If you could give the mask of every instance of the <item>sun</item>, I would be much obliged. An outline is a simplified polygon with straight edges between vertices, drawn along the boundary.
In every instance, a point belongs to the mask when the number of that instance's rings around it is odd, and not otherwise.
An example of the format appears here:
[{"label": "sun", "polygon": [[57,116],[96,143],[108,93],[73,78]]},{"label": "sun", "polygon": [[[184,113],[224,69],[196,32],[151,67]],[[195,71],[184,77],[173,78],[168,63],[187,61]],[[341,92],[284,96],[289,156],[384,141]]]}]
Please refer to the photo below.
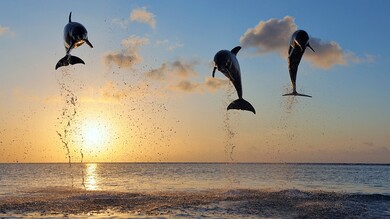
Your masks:
[{"label": "sun", "polygon": [[82,127],[82,135],[83,141],[85,148],[86,149],[90,151],[96,151],[102,149],[109,143],[110,137],[110,129],[108,125],[107,125],[105,121],[90,119],[86,121],[85,121]]},{"label": "sun", "polygon": [[101,142],[105,139],[105,135],[106,133],[101,128],[97,127],[89,127],[85,129],[84,133],[84,137],[87,144],[96,144]]}]

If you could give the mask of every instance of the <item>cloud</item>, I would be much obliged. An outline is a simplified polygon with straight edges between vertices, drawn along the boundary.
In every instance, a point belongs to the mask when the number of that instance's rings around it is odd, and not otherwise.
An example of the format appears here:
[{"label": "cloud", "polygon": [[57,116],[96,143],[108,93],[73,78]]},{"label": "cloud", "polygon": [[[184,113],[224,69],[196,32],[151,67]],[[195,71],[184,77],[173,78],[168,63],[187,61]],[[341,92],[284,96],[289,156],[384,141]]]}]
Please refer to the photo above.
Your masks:
[{"label": "cloud", "polygon": [[128,26],[129,20],[127,19],[121,19],[115,18],[111,20],[111,23],[120,27],[124,29]]},{"label": "cloud", "polygon": [[172,43],[168,40],[157,40],[156,43],[156,45],[161,46],[165,46],[168,51],[172,51],[177,50],[175,49],[185,46],[181,43]]},{"label": "cloud", "polygon": [[193,76],[197,76],[198,74],[195,70],[195,66],[197,65],[197,61],[188,62],[184,62],[179,60],[175,60],[177,61],[172,62],[171,66],[174,74],[175,74],[180,77],[185,78]]},{"label": "cloud", "polygon": [[165,88],[170,91],[180,92],[187,93],[197,93],[214,92],[226,86],[230,82],[226,79],[221,79],[217,78],[205,77],[203,81],[200,82],[195,80],[200,74],[196,71],[196,67],[200,62],[196,61],[176,60],[171,62],[163,63],[159,68],[153,69],[145,74],[147,78],[157,81],[160,83],[165,83]]},{"label": "cloud", "polygon": [[122,68],[130,68],[137,64],[141,63],[143,60],[139,53],[139,49],[141,46],[149,44],[149,40],[150,39],[146,38],[138,37],[133,35],[123,40],[122,41],[123,50],[120,52],[111,52],[107,54],[103,57],[103,61],[106,66],[110,66],[115,65]]},{"label": "cloud", "polygon": [[[245,48],[254,48],[257,54],[261,55],[272,52],[275,52],[287,59],[288,45],[291,35],[298,29],[293,17],[286,16],[282,19],[273,18],[266,21],[261,21],[254,27],[247,30],[240,38],[241,45]],[[373,56],[367,56],[364,58],[360,58],[351,52],[345,51],[336,41],[325,41],[319,38],[314,37],[310,37],[309,42],[316,52],[314,53],[310,51],[305,53],[304,58],[315,67],[323,69],[329,69],[336,65],[346,65],[350,62],[360,63],[361,62],[372,62],[374,58]]]},{"label": "cloud", "polygon": [[132,84],[120,83],[114,80],[107,80],[104,84],[97,86],[93,86],[89,87],[90,92],[85,92],[78,98],[80,102],[97,103],[110,104],[122,104],[127,101],[141,101],[148,96],[153,96],[154,98],[161,94],[160,92],[156,92],[155,88],[152,88],[149,84],[142,80],[135,80]]},{"label": "cloud", "polygon": [[173,80],[177,78],[186,79],[192,76],[198,76],[198,74],[195,69],[196,64],[199,62],[195,61],[176,60],[172,62],[163,63],[159,68],[153,69],[145,74],[145,75],[151,79],[158,80]]},{"label": "cloud", "polygon": [[225,87],[229,84],[229,80],[225,79],[206,77],[205,76],[205,80],[202,82],[198,82],[187,80],[183,80],[179,81],[176,85],[173,85],[169,86],[169,89],[175,91],[183,92],[188,93],[200,93],[211,92],[215,92],[220,89]]},{"label": "cloud", "polygon": [[145,7],[141,8],[140,8],[132,10],[131,14],[130,15],[130,20],[148,24],[152,29],[155,29],[156,25],[155,15],[152,13],[147,11]]},{"label": "cloud", "polygon": [[0,37],[6,34],[7,33],[11,32],[10,31],[8,27],[5,27],[0,25]]},{"label": "cloud", "polygon": [[126,39],[122,40],[121,44],[126,48],[133,48],[148,44],[149,44],[149,39],[147,38],[142,37],[138,37],[134,35],[132,35]]},{"label": "cloud", "polygon": [[341,48],[339,44],[333,41],[329,42],[325,42],[318,38],[311,38],[310,41],[311,46],[315,49],[316,53],[305,53],[305,57],[316,66],[320,68],[326,69],[330,68],[334,65],[347,65],[348,59],[349,56],[353,56],[352,54],[344,52],[342,48]]},{"label": "cloud", "polygon": [[277,19],[273,18],[266,21],[261,21],[253,28],[249,28],[240,38],[240,42],[242,46],[248,48],[252,47],[255,48],[258,54],[262,54],[275,51],[280,52],[288,51],[288,43],[292,34],[297,28],[297,26],[294,22],[294,18],[287,16],[282,19]]},{"label": "cloud", "polygon": [[169,68],[167,63],[163,63],[159,68],[153,69],[145,74],[146,77],[153,80],[161,81],[166,79],[166,75],[168,71],[167,69]]},{"label": "cloud", "polygon": [[186,92],[190,93],[199,92],[201,91],[198,89],[200,86],[200,84],[195,82],[192,82],[188,80],[183,80],[174,85],[175,86],[170,86],[170,89],[173,90]]},{"label": "cloud", "polygon": [[109,100],[118,101],[123,98],[127,96],[127,92],[124,90],[118,89],[118,88],[114,82],[110,81],[109,81],[100,88],[100,93],[103,98],[104,99]]},{"label": "cloud", "polygon": [[147,11],[145,7],[139,8],[132,10],[128,18],[115,18],[111,19],[111,23],[125,29],[126,28],[127,28],[130,22],[138,22],[148,24],[154,31],[156,27],[156,22],[155,15],[152,13]]},{"label": "cloud", "polygon": [[205,80],[204,84],[208,91],[216,91],[222,88],[227,86],[230,83],[228,79],[224,79],[216,78],[206,77]]}]

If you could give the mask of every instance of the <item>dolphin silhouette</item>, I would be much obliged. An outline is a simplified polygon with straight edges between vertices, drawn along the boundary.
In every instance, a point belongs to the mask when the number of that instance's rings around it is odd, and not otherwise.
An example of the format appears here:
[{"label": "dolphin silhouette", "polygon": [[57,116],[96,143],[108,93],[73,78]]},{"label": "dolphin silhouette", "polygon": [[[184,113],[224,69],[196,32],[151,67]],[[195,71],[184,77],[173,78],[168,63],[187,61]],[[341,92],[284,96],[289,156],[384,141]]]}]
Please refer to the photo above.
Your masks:
[{"label": "dolphin silhouette", "polygon": [[302,30],[298,30],[293,33],[291,38],[290,43],[288,54],[288,65],[291,82],[293,88],[293,92],[291,93],[285,94],[282,96],[287,96],[291,95],[296,96],[300,96],[313,97],[308,95],[298,93],[296,90],[296,78],[297,74],[298,66],[305,51],[306,47],[309,47],[314,53],[315,51],[310,45],[308,41],[309,41],[309,37],[306,31]]},{"label": "dolphin silhouette", "polygon": [[237,46],[230,51],[226,50],[222,50],[216,53],[214,57],[215,66],[213,70],[212,75],[214,78],[216,69],[223,73],[233,84],[237,92],[239,99],[235,100],[227,106],[227,110],[234,109],[241,110],[245,110],[253,112],[254,114],[256,113],[254,107],[247,101],[242,98],[242,93],[243,95],[242,88],[241,75],[239,63],[236,56],[241,47]]},{"label": "dolphin silhouette", "polygon": [[66,52],[66,54],[63,58],[59,60],[55,67],[56,70],[60,67],[64,66],[68,66],[69,64],[73,65],[78,63],[85,64],[83,60],[78,57],[70,55],[70,51],[73,49],[78,47],[85,43],[89,45],[93,49],[93,45],[89,42],[86,28],[81,24],[77,22],[72,22],[71,19],[72,12],[70,12],[69,17],[69,22],[64,28],[64,44]]}]

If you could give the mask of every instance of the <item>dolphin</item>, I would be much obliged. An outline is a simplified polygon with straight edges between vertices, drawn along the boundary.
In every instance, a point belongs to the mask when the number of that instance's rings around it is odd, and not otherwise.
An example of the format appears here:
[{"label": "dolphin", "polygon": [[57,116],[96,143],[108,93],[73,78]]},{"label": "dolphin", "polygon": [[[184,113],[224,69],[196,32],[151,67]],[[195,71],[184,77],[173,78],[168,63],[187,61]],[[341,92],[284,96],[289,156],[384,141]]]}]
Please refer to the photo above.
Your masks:
[{"label": "dolphin", "polygon": [[293,95],[294,96],[302,96],[311,97],[311,96],[303,94],[298,93],[296,90],[296,78],[297,74],[298,66],[305,51],[306,47],[308,47],[314,52],[315,52],[313,48],[310,46],[309,42],[309,37],[306,31],[302,30],[296,30],[292,35],[288,52],[288,65],[290,77],[293,89],[293,93],[284,94],[283,96]]},{"label": "dolphin", "polygon": [[239,99],[233,101],[227,108],[227,110],[231,109],[244,110],[250,111],[256,114],[254,107],[247,101],[242,98],[242,93],[243,95],[242,88],[241,75],[239,63],[236,56],[241,47],[237,46],[230,51],[226,50],[222,50],[217,53],[214,57],[215,66],[213,70],[212,75],[214,78],[216,69],[223,73],[233,84],[237,92]]},{"label": "dolphin", "polygon": [[89,45],[93,49],[93,45],[89,42],[87,34],[88,34],[86,28],[81,24],[77,22],[72,22],[71,19],[72,12],[70,12],[69,17],[69,22],[64,28],[64,44],[66,52],[66,54],[63,58],[59,60],[55,67],[56,70],[60,67],[64,66],[68,66],[69,64],[73,65],[79,63],[85,64],[83,60],[78,57],[74,56],[73,57],[70,53],[71,50],[80,46],[85,43]]}]

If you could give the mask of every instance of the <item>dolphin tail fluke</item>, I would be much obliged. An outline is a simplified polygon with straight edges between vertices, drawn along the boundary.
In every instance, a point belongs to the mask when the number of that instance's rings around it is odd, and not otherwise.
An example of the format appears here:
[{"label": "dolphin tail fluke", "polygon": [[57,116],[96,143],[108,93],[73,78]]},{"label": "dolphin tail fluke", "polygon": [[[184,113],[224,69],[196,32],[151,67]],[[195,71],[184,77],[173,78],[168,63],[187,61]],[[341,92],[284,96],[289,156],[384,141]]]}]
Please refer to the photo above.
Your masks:
[{"label": "dolphin tail fluke", "polygon": [[71,65],[78,64],[85,64],[85,62],[81,59],[79,57],[68,55],[65,56],[57,62],[56,67],[55,65],[55,69],[58,69],[59,67]]},{"label": "dolphin tail fluke", "polygon": [[56,71],[59,67],[65,66],[68,66],[70,64],[68,59],[68,55],[66,55],[66,56],[59,60],[56,65],[55,67]]},{"label": "dolphin tail fluke", "polygon": [[242,110],[250,111],[256,114],[254,107],[247,101],[241,98],[240,98],[236,100],[235,99],[232,103],[231,102],[227,108],[227,110],[233,109]]},{"label": "dolphin tail fluke", "polygon": [[295,91],[295,92],[284,94],[281,96],[299,96],[310,97],[311,99],[312,96],[304,94],[299,93]]},{"label": "dolphin tail fluke", "polygon": [[70,56],[70,61],[69,61],[71,65],[78,64],[85,64],[85,63],[81,58],[74,56]]}]

